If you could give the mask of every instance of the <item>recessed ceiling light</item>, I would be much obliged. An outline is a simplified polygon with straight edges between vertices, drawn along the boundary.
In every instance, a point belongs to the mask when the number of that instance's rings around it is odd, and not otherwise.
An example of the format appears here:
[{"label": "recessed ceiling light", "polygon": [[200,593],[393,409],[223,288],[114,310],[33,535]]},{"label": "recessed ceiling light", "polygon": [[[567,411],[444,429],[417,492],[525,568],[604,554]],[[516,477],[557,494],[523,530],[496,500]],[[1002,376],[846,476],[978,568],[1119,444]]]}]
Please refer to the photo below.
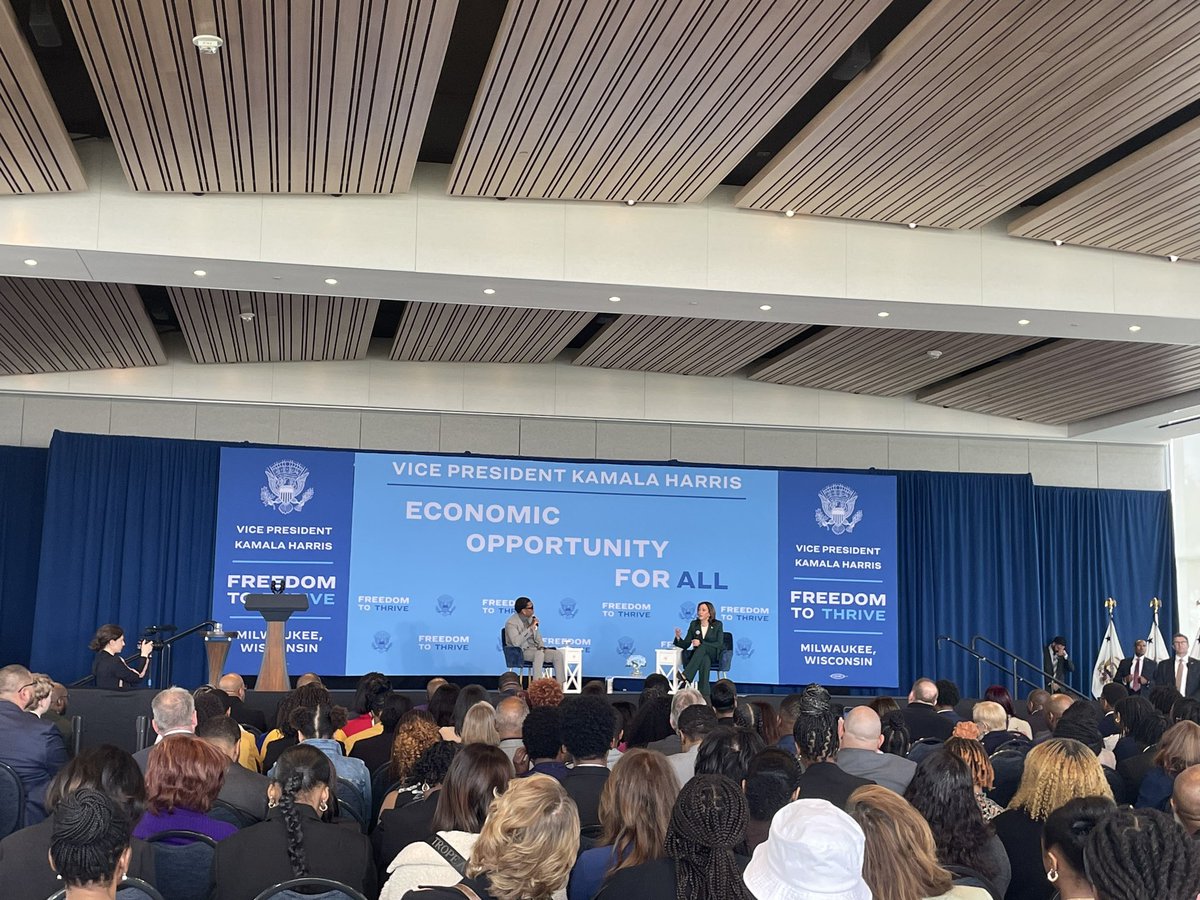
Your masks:
[{"label": "recessed ceiling light", "polygon": [[494,295],[495,293],[495,289],[489,288],[485,288],[483,291],[484,294],[489,295]]},{"label": "recessed ceiling light", "polygon": [[250,322],[254,320],[256,316],[255,312],[247,311],[239,314],[239,318],[244,322]]},{"label": "recessed ceiling light", "polygon": [[1175,255],[1169,255],[1168,257],[1169,261],[1173,263],[1178,261],[1179,260],[1179,256]]},{"label": "recessed ceiling light", "polygon": [[1030,320],[1026,319],[1020,319],[1019,321],[1018,319],[1018,324],[1023,326],[1028,325],[1030,324]]},{"label": "recessed ceiling light", "polygon": [[30,266],[34,266],[38,265],[38,260],[30,258],[23,260],[25,265]]},{"label": "recessed ceiling light", "polygon": [[890,313],[886,311],[881,311],[877,313],[878,317],[882,318],[886,318],[890,316]]},{"label": "recessed ceiling light", "polygon": [[1140,325],[1132,325],[1127,329],[1131,332],[1138,332],[1142,329]]},{"label": "recessed ceiling light", "polygon": [[626,199],[628,200],[624,201],[626,205],[631,207],[635,205],[636,205],[636,201],[631,199]]},{"label": "recessed ceiling light", "polygon": [[795,211],[790,209],[785,211],[785,216],[791,218],[789,217],[794,217],[795,213]]},{"label": "recessed ceiling light", "polygon": [[205,277],[207,273],[206,271],[201,269],[193,270],[193,275],[197,277]]},{"label": "recessed ceiling light", "polygon": [[336,285],[338,282],[338,280],[334,278],[324,278],[324,283],[328,285]]},{"label": "recessed ceiling light", "polygon": [[610,302],[614,302],[614,303],[622,301],[620,300],[622,299],[618,296],[610,296],[609,298]]},{"label": "recessed ceiling light", "polygon": [[1061,247],[1063,245],[1063,241],[1060,239],[1054,239],[1053,243],[1057,246]]},{"label": "recessed ceiling light", "polygon": [[909,224],[908,222],[908,228],[911,229],[915,229],[919,226],[915,223],[910,222]]},{"label": "recessed ceiling light", "polygon": [[771,305],[765,304],[759,306],[759,309],[763,311],[768,311],[772,309]]}]

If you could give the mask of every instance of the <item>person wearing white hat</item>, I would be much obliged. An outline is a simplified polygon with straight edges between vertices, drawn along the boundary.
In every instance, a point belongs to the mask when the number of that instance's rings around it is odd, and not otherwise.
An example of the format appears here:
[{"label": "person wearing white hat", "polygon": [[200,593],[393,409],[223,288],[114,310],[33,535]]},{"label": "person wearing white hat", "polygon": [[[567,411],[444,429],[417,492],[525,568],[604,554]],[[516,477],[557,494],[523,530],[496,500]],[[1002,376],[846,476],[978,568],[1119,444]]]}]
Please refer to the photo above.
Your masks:
[{"label": "person wearing white hat", "polygon": [[872,900],[872,893],[863,877],[865,837],[857,823],[840,809],[823,799],[800,799],[782,808],[772,820],[767,841],[757,847],[743,875],[744,883],[757,900]]}]

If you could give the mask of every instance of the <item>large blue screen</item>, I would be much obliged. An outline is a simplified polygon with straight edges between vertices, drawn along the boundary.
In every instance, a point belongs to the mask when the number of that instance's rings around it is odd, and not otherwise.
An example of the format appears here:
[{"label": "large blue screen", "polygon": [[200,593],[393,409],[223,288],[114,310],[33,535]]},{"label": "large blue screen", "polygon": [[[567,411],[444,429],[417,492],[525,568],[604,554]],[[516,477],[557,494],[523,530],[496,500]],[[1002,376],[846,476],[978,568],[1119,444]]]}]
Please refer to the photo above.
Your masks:
[{"label": "large blue screen", "polygon": [[641,653],[653,667],[655,649],[670,646],[675,627],[686,627],[701,600],[711,601],[734,640],[733,679],[750,683],[835,683],[841,686],[895,686],[897,678],[896,480],[888,476],[805,471],[542,461],[481,457],[224,447],[222,451],[213,617],[241,633],[230,654],[229,671],[257,672],[265,629],[260,617],[243,610],[244,593],[266,593],[272,577],[285,578],[289,591],[308,593],[311,608],[288,622],[287,647],[291,673],[494,674],[503,668],[499,634],[517,596],[533,597],[546,644],[582,648],[585,677],[627,675],[626,658]]}]

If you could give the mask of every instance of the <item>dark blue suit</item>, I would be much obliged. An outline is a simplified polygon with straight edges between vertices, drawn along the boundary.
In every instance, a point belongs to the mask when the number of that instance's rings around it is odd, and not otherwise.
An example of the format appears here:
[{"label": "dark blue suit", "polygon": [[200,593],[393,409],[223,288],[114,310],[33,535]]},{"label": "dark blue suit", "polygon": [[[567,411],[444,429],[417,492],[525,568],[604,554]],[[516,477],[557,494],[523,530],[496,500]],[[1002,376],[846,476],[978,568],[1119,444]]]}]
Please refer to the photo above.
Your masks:
[{"label": "dark blue suit", "polygon": [[66,749],[60,733],[51,721],[41,719],[32,713],[21,710],[15,703],[0,699],[0,761],[11,766],[22,780],[27,796],[25,825],[35,824],[45,819],[44,800],[49,783],[68,760]]}]

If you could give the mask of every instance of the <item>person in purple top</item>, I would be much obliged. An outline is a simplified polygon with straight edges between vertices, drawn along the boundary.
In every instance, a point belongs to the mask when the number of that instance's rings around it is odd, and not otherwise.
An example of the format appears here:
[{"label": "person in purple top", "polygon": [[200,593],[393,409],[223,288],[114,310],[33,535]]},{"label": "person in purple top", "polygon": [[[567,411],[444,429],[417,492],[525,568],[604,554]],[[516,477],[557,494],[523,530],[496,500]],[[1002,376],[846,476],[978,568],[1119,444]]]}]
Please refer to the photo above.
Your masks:
[{"label": "person in purple top", "polygon": [[[195,831],[219,841],[236,832],[236,826],[213,818],[208,814],[224,783],[227,759],[214,747],[191,735],[178,734],[164,738],[149,754],[146,775],[147,809],[132,832],[134,837],[148,839],[161,832],[173,830]],[[170,839],[166,843],[187,843]]]}]

